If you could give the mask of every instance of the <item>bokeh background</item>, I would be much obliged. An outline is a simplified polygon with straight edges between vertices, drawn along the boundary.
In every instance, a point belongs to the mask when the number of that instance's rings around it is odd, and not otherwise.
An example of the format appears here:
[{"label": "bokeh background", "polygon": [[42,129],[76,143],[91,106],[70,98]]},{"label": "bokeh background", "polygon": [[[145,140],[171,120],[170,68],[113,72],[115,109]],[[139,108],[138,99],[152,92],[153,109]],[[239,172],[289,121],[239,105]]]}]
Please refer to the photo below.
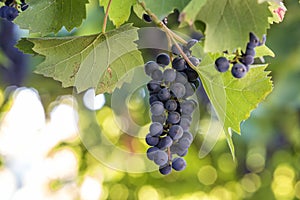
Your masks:
[{"label": "bokeh background", "polygon": [[[258,108],[251,113],[251,117],[241,124],[242,135],[235,134],[233,138],[236,148],[236,161],[233,161],[224,136],[216,134],[216,144],[212,143],[212,149],[205,157],[198,155],[205,136],[202,131],[211,123],[209,103],[200,89],[197,94],[200,104],[200,120],[194,132],[195,139],[186,157],[187,167],[183,172],[175,172],[165,177],[154,171],[148,170],[144,152],[148,149],[143,139],[150,124],[148,99],[148,95],[144,87],[136,87],[131,83],[126,84],[117,92],[123,104],[112,104],[114,94],[95,95],[93,89],[81,94],[75,94],[71,88],[63,89],[57,82],[33,73],[35,65],[44,58],[25,56],[9,47],[8,41],[27,35],[25,31],[1,21],[0,32],[0,73],[1,77],[0,98],[0,200],[25,199],[39,200],[44,199],[78,199],[87,200],[110,199],[120,200],[131,199],[149,200],[168,199],[211,199],[215,200],[250,199],[300,199],[300,21],[300,6],[298,1],[289,0],[284,2],[288,10],[282,23],[272,25],[267,37],[267,44],[276,54],[276,58],[266,58],[267,62],[271,63],[267,69],[271,71],[272,79],[274,83],[274,90]],[[100,31],[103,18],[103,10],[97,6],[97,1],[93,0],[88,7],[88,18],[80,28],[69,33],[64,30],[60,31],[59,36],[92,34]],[[129,20],[137,26],[150,26],[132,15]],[[145,60],[151,59],[157,53],[152,50],[145,50]],[[180,30],[194,38],[200,35],[189,29]],[[173,15],[169,17],[169,26],[176,29],[177,25]],[[6,39],[9,29],[13,33]],[[112,28],[112,24],[108,23],[108,29]],[[131,122],[125,121],[130,117]]]}]

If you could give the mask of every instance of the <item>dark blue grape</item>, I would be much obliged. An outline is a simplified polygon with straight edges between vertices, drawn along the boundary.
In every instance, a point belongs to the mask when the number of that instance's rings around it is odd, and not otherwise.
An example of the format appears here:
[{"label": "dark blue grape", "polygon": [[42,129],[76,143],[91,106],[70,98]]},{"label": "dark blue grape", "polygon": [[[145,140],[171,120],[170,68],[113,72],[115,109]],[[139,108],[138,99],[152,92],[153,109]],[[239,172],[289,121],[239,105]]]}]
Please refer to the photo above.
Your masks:
[{"label": "dark blue grape", "polygon": [[165,53],[163,53],[159,54],[156,58],[156,60],[157,64],[158,64],[163,67],[167,66],[167,64],[168,66],[170,62],[170,58],[169,55]]},{"label": "dark blue grape", "polygon": [[153,160],[154,158],[154,156],[156,152],[156,151],[160,150],[156,147],[151,147],[147,149],[147,156],[149,160]]},{"label": "dark blue grape", "polygon": [[163,80],[167,83],[173,82],[175,80],[176,76],[176,71],[173,69],[166,69],[163,73]]},{"label": "dark blue grape", "polygon": [[193,140],[193,136],[190,132],[186,131],[183,133],[183,134],[182,138],[186,138],[192,142]]},{"label": "dark blue grape", "polygon": [[[174,43],[171,48],[171,52],[175,55],[180,55],[181,54],[176,45]],[[182,51],[182,47],[183,48],[181,44],[178,44],[178,45],[181,49]]]},{"label": "dark blue grape", "polygon": [[159,101],[159,99],[156,94],[151,94],[153,95],[150,95],[149,99],[149,103],[150,105],[156,101]]},{"label": "dark blue grape", "polygon": [[251,55],[245,55],[241,58],[241,62],[245,65],[250,65],[254,63],[254,57]]},{"label": "dark blue grape", "polygon": [[159,116],[163,114],[165,110],[164,111],[164,106],[162,102],[158,101],[154,101],[156,102],[153,102],[151,106],[150,111],[152,114],[152,115],[157,116]]},{"label": "dark blue grape", "polygon": [[150,126],[149,130],[150,132],[149,134],[152,136],[159,136],[161,135],[163,131],[163,127],[161,123],[157,122],[153,122]]},{"label": "dark blue grape", "polygon": [[187,77],[187,75],[183,72],[176,72],[176,75],[175,82],[182,83],[183,85],[187,83],[188,82]]},{"label": "dark blue grape", "polygon": [[179,83],[175,82],[177,83],[173,83],[170,87],[170,91],[171,90],[175,97],[180,98],[181,98],[185,95],[186,91],[185,86],[183,84]]},{"label": "dark blue grape", "polygon": [[172,169],[171,165],[168,164],[164,166],[160,166],[159,168],[159,172],[163,175],[167,175],[171,173]]},{"label": "dark blue grape", "polygon": [[149,134],[147,134],[146,137],[145,142],[146,140],[146,143],[150,146],[154,146],[158,144],[159,142],[159,138],[157,137],[152,136]]},{"label": "dark blue grape", "polygon": [[27,4],[21,4],[21,10],[24,11],[27,9],[28,9],[29,5]]},{"label": "dark blue grape", "polygon": [[248,42],[246,48],[247,49],[254,49],[256,46],[257,45],[253,42]]},{"label": "dark blue grape", "polygon": [[143,16],[144,21],[148,22],[148,23],[152,22],[152,20],[150,16],[148,14],[144,13]]},{"label": "dark blue grape", "polygon": [[180,72],[185,70],[187,66],[186,67],[186,62],[183,58],[179,57],[175,57],[177,58],[174,58],[172,62],[172,66],[176,71]]},{"label": "dark blue grape", "polygon": [[190,62],[195,66],[198,66],[200,64],[200,60],[198,58],[194,57],[189,57]]},{"label": "dark blue grape", "polygon": [[247,47],[245,54],[246,55],[250,55],[254,57],[255,55],[256,54],[254,49],[248,48]]},{"label": "dark blue grape", "polygon": [[18,15],[18,10],[16,8],[7,6],[4,6],[0,8],[0,15],[2,18],[6,18],[9,21],[13,21]]},{"label": "dark blue grape", "polygon": [[183,150],[188,149],[192,142],[192,140],[191,142],[188,138],[182,137],[181,137],[178,142],[178,144],[179,148]]},{"label": "dark blue grape", "polygon": [[155,70],[159,69],[159,65],[155,62],[153,61],[149,61],[145,64],[144,68],[145,72],[148,76],[151,76],[151,73]]},{"label": "dark blue grape", "polygon": [[180,122],[180,114],[177,112],[170,112],[168,113],[167,122],[172,124],[176,124]]},{"label": "dark blue grape", "polygon": [[190,39],[187,43],[186,47],[189,49],[193,46],[199,41],[195,39]]},{"label": "dark blue grape", "polygon": [[197,105],[197,103],[193,100],[186,100],[181,103],[182,114],[186,114],[188,115],[192,113],[195,109]]},{"label": "dark blue grape", "polygon": [[165,149],[171,146],[173,142],[172,138],[170,136],[166,136],[166,137],[161,138],[157,145],[155,146],[158,147],[160,149]]},{"label": "dark blue grape", "polygon": [[184,84],[185,88],[185,92],[186,90],[184,97],[182,98],[186,98],[192,96],[195,92],[196,89],[194,84],[192,84],[188,82]]},{"label": "dark blue grape", "polygon": [[188,131],[190,127],[191,123],[191,121],[189,119],[181,117],[180,124],[178,124],[182,127],[183,131]]},{"label": "dark blue grape", "polygon": [[157,69],[155,70],[151,73],[151,78],[154,80],[158,81],[162,81],[163,77],[163,72],[161,70]]},{"label": "dark blue grape", "polygon": [[158,93],[158,97],[161,101],[165,101],[169,100],[171,96],[170,91],[166,88],[162,88]]},{"label": "dark blue grape", "polygon": [[179,157],[178,158],[174,158],[172,162],[172,168],[177,171],[181,171],[185,169],[186,167],[186,162],[183,158]]},{"label": "dark blue grape", "polygon": [[156,165],[162,166],[166,164],[167,164],[168,160],[168,155],[165,151],[159,150],[154,154],[153,161],[154,161]]},{"label": "dark blue grape", "polygon": [[165,104],[165,106],[166,110],[170,112],[171,111],[175,111],[177,108],[177,102],[175,100],[172,99],[168,100]]},{"label": "dark blue grape", "polygon": [[245,76],[247,72],[247,69],[245,65],[240,63],[235,63],[237,64],[234,64],[231,71],[232,75],[236,78],[241,78]]},{"label": "dark blue grape", "polygon": [[147,84],[147,87],[150,93],[151,92],[155,92],[155,93],[161,90],[161,86],[160,82],[152,80]]},{"label": "dark blue grape", "polygon": [[152,115],[151,118],[152,122],[157,122],[163,124],[165,123],[163,122],[165,122],[167,118],[165,114],[161,114],[163,115],[157,115],[159,116]]},{"label": "dark blue grape", "polygon": [[197,80],[197,79],[199,76],[197,72],[195,70],[188,66],[184,71],[188,78],[188,81],[191,82]]},{"label": "dark blue grape", "polygon": [[183,134],[183,130],[181,126],[177,125],[173,125],[169,130],[169,134],[170,136],[173,140],[177,140],[181,138]]},{"label": "dark blue grape", "polygon": [[220,57],[216,59],[215,64],[216,69],[220,72],[225,72],[229,69],[230,63],[228,59],[224,57]]}]

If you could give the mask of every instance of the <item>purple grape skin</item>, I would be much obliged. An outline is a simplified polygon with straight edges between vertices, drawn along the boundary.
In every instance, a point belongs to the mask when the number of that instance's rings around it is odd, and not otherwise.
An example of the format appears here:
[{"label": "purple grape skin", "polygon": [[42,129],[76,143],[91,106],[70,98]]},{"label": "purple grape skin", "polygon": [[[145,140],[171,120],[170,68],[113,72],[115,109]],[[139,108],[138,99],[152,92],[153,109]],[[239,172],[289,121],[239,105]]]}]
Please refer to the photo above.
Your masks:
[{"label": "purple grape skin", "polygon": [[149,134],[147,134],[145,139],[146,143],[150,146],[154,146],[158,144],[159,142],[159,138],[157,137],[152,136]]},{"label": "purple grape skin", "polygon": [[151,74],[154,70],[159,69],[159,66],[156,62],[152,61],[148,61],[144,66],[145,73],[149,76],[151,76]]},{"label": "purple grape skin", "polygon": [[148,147],[146,154],[147,154],[147,158],[150,160],[153,160],[154,158],[154,156],[156,152],[156,151],[160,150],[156,147],[150,147],[149,149]]},{"label": "purple grape skin", "polygon": [[174,158],[172,162],[172,168],[177,171],[181,171],[185,169],[186,167],[186,162],[183,158],[179,157],[178,158]]},{"label": "purple grape skin", "polygon": [[170,58],[169,55],[165,53],[163,53],[159,54],[156,58],[156,60],[157,64],[158,64],[163,67],[167,66],[167,64],[168,66],[170,62]]},{"label": "purple grape skin", "polygon": [[181,138],[183,134],[183,130],[181,126],[177,125],[173,125],[169,130],[169,135],[173,140],[177,140]]},{"label": "purple grape skin", "polygon": [[177,102],[175,100],[171,99],[169,100],[165,103],[165,107],[167,111],[175,111],[177,108]]},{"label": "purple grape skin", "polygon": [[176,124],[180,122],[180,114],[177,112],[170,112],[168,113],[167,122],[171,124]]},{"label": "purple grape skin", "polygon": [[242,78],[246,75],[247,71],[247,69],[245,65],[241,63],[237,63],[233,65],[231,72],[233,76],[233,77],[238,78]]},{"label": "purple grape skin", "polygon": [[155,153],[153,160],[156,165],[163,166],[163,165],[167,164],[168,160],[168,155],[165,151],[159,150]]},{"label": "purple grape skin", "polygon": [[187,66],[186,67],[186,62],[183,58],[179,57],[175,57],[177,58],[174,58],[172,62],[172,66],[176,71],[181,72],[185,70]]},{"label": "purple grape skin", "polygon": [[216,59],[215,64],[215,68],[220,72],[225,72],[229,69],[230,63],[228,59],[224,57],[220,57]]},{"label": "purple grape skin", "polygon": [[165,149],[171,146],[173,142],[173,141],[170,136],[166,136],[166,137],[161,138],[159,142],[156,146],[157,147],[160,149]]},{"label": "purple grape skin", "polygon": [[163,127],[161,123],[157,122],[153,122],[150,126],[149,131],[150,131],[150,135],[153,136],[159,136],[161,135],[163,131]]},{"label": "purple grape skin", "polygon": [[160,166],[159,168],[159,172],[163,175],[167,175],[171,173],[172,169],[171,165],[166,165],[164,166]]}]

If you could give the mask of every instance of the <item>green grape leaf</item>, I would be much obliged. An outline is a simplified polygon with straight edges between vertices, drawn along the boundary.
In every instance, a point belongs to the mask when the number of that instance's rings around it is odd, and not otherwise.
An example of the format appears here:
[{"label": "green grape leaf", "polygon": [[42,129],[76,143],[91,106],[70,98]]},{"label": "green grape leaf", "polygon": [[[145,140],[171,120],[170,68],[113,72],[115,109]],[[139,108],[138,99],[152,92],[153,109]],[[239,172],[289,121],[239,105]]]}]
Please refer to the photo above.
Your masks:
[{"label": "green grape leaf", "polygon": [[[162,19],[167,16],[175,10],[173,9],[177,9],[180,11],[188,4],[190,0],[162,0],[158,2],[159,1],[149,0],[144,0],[143,2],[145,3],[147,8],[152,12],[160,19]],[[138,8],[136,8],[133,10],[136,12],[137,16],[141,17],[144,11]],[[136,5],[136,7],[140,6],[138,5]]]},{"label": "green grape leaf", "polygon": [[[130,15],[132,6],[138,2],[135,0],[112,0],[111,3],[108,14],[111,21],[118,27],[127,21]],[[104,7],[104,10],[106,10],[109,2],[109,0],[100,0],[100,5]]]},{"label": "green grape leaf", "polygon": [[263,46],[259,46],[255,48],[256,53],[255,57],[269,56],[274,57],[275,57],[275,55],[273,51],[265,45],[261,45]]},{"label": "green grape leaf", "polygon": [[191,26],[194,22],[195,21],[197,16],[201,9],[205,4],[207,0],[191,0],[188,4],[182,11],[180,14],[179,19],[180,23],[181,21],[181,27],[182,25],[182,24],[186,23]]},{"label": "green grape leaf", "polygon": [[247,42],[249,39],[249,32],[253,32],[255,34],[259,37],[266,33],[266,31],[269,27],[268,19],[271,15],[270,11],[267,3],[258,4],[258,2],[253,0],[221,0],[217,1],[209,1],[203,6],[198,15],[197,19],[202,21],[206,24],[205,37],[205,52],[220,52],[226,50],[231,52],[240,47],[245,47]]},{"label": "green grape leaf", "polygon": [[268,65],[252,65],[246,76],[240,79],[237,79],[232,76],[230,70],[224,73],[220,73],[215,69],[214,62],[218,55],[216,54],[212,55],[206,54],[201,63],[197,68],[197,71],[201,79],[204,88],[207,94],[219,120],[223,124],[223,128],[226,135],[229,146],[234,158],[234,147],[231,136],[233,131],[240,134],[240,124],[250,116],[250,112],[256,108],[260,102],[262,102],[271,91],[273,87],[271,78],[265,70]]},{"label": "green grape leaf", "polygon": [[21,12],[20,16],[16,18],[15,23],[19,25],[23,29],[28,29],[32,33],[38,33],[42,35],[46,35],[50,33],[57,33],[64,26],[69,32],[75,27],[80,26],[82,22],[86,17],[86,9],[85,7],[89,0],[50,0],[46,1],[38,0],[28,0],[29,7],[25,12]]},{"label": "green grape leaf", "polygon": [[[89,88],[95,88],[96,93],[112,92],[116,87],[122,85],[122,77],[126,75],[128,71],[135,67],[143,65],[143,60],[141,54],[137,49],[137,45],[133,42],[138,39],[137,28],[133,27],[129,24],[127,24],[117,29],[108,32],[104,34],[103,33],[86,36],[67,37],[57,38],[27,38],[28,41],[34,44],[33,51],[40,55],[45,56],[45,61],[38,65],[35,72],[62,82],[62,86],[65,87],[75,86],[77,92],[81,92]],[[21,42],[18,46],[22,51],[27,48],[22,46],[25,42]]]}]

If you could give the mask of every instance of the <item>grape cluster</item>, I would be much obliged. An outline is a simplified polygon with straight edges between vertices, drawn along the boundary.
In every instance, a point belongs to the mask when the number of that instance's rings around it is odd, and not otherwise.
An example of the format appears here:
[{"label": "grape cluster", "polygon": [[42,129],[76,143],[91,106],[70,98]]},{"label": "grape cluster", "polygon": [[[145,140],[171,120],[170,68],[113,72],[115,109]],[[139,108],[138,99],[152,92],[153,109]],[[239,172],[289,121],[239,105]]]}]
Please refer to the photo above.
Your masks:
[{"label": "grape cluster", "polygon": [[230,63],[234,63],[231,69],[231,74],[236,78],[240,78],[244,77],[249,70],[249,66],[254,63],[255,51],[255,47],[259,46],[264,44],[266,39],[264,36],[261,42],[257,36],[256,36],[251,32],[250,31],[249,37],[249,41],[247,44],[245,53],[242,52],[242,55],[234,58],[233,61],[229,61],[226,57],[220,57],[215,60],[215,65],[216,69],[220,72],[225,72],[229,69],[230,65]]},{"label": "grape cluster", "polygon": [[18,3],[16,1],[10,0],[6,0],[5,3],[5,5],[0,8],[0,17],[9,21],[13,21],[19,14],[19,8],[21,11],[25,11],[28,7],[28,4],[26,4],[25,0],[20,0],[21,4],[19,6]]},{"label": "grape cluster", "polygon": [[[150,126],[149,131],[145,138],[146,142],[150,147],[147,151],[147,157],[159,166],[159,170],[161,174],[166,175],[170,173],[172,168],[178,172],[186,168],[186,162],[182,157],[186,155],[189,147],[192,143],[193,137],[189,130],[191,124],[193,111],[197,108],[197,103],[193,100],[187,98],[193,95],[197,86],[199,85],[200,80],[196,71],[191,68],[188,64],[181,56],[176,46],[171,47],[175,58],[171,61],[169,55],[162,53],[157,56],[155,61],[150,61],[145,64],[145,73],[153,79],[146,85],[150,94],[149,100],[152,123]],[[184,46],[180,44],[180,47],[188,57],[195,67],[200,63],[200,60],[191,56],[191,51],[188,49],[198,41],[192,40]]]}]

